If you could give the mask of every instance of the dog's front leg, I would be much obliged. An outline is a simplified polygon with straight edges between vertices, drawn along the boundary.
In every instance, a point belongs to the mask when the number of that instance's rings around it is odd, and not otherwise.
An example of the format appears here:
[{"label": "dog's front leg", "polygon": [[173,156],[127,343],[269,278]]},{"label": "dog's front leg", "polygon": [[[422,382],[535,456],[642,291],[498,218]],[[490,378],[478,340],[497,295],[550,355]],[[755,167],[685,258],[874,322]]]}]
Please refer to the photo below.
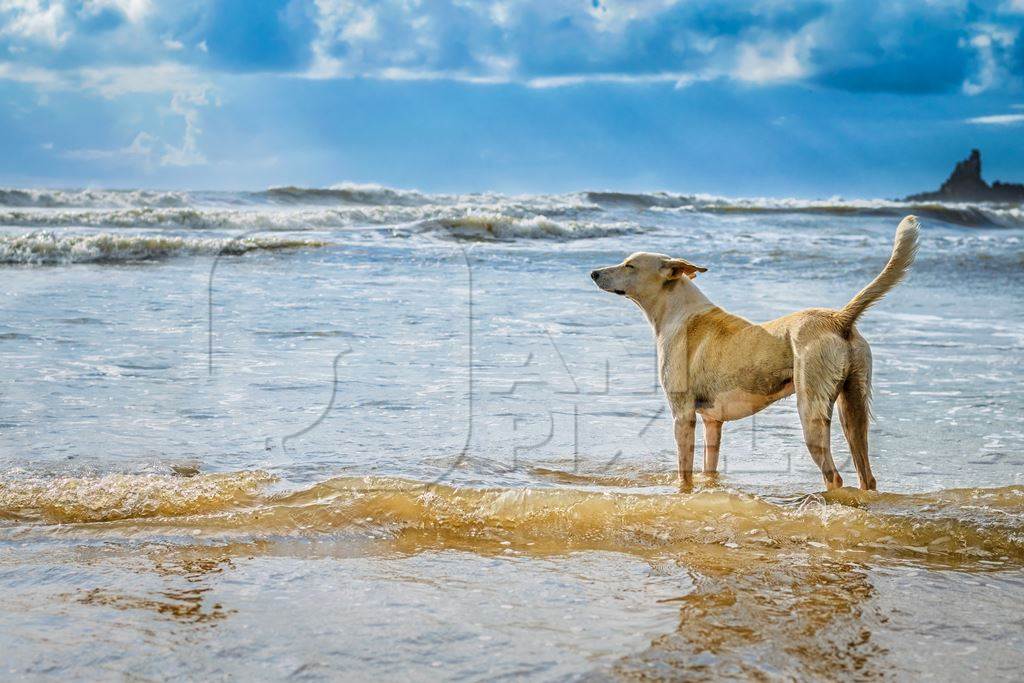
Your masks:
[{"label": "dog's front leg", "polygon": [[704,457],[703,470],[705,474],[716,473],[718,465],[723,422],[701,416],[704,428]]},{"label": "dog's front leg", "polygon": [[690,405],[676,410],[674,416],[674,431],[677,448],[679,478],[681,485],[688,488],[692,486],[693,478],[693,464],[695,440],[695,430],[696,416],[694,408]]}]

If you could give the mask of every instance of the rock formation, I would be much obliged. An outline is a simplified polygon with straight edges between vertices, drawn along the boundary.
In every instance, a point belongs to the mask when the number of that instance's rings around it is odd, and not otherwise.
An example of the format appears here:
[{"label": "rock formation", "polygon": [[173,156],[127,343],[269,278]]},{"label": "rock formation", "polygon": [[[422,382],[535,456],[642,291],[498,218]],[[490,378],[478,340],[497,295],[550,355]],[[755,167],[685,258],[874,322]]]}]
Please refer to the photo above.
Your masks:
[{"label": "rock formation", "polygon": [[1024,184],[1004,183],[997,181],[990,185],[982,179],[981,156],[979,150],[974,149],[968,158],[957,163],[952,173],[937,191],[916,194],[906,197],[904,201],[997,202],[1024,202]]}]

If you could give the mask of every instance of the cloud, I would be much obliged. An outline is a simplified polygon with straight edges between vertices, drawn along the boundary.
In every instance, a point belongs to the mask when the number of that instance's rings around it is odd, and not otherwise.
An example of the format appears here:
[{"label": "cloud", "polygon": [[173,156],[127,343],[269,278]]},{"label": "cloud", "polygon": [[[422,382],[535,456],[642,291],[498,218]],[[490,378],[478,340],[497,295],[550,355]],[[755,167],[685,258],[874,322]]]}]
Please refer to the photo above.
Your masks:
[{"label": "cloud", "polygon": [[572,74],[543,77],[529,79],[524,83],[529,87],[539,89],[567,87],[598,83],[613,83],[631,85],[638,85],[662,83],[673,83],[678,89],[700,80],[707,80],[707,76],[699,74],[679,73],[666,73],[634,74],[610,73]]},{"label": "cloud", "polygon": [[170,166],[187,166],[207,164],[205,156],[199,151],[197,141],[201,130],[199,126],[199,108],[208,104],[206,90],[177,92],[172,98],[171,110],[184,118],[185,126],[181,145],[177,147],[165,144],[165,150],[160,160],[161,165]]},{"label": "cloud", "polygon": [[84,0],[81,10],[83,14],[94,16],[109,10],[122,14],[130,23],[136,24],[141,22],[152,10],[152,3],[148,0]]},{"label": "cloud", "polygon": [[737,51],[737,63],[731,75],[739,80],[755,83],[767,83],[800,79],[808,74],[807,53],[810,41],[805,38],[794,37],[784,41],[772,40],[739,45]]},{"label": "cloud", "polygon": [[208,106],[219,106],[216,90],[210,82],[189,68],[170,62],[147,66],[86,67],[74,70],[58,70],[29,67],[25,68],[9,62],[0,62],[0,80],[14,80],[54,91],[74,91],[110,100],[141,95],[170,95],[168,110],[174,115],[181,117],[184,127],[180,144],[170,144],[146,132],[140,132],[127,147],[112,149],[78,149],[65,151],[64,158],[80,160],[126,160],[165,166],[190,166],[207,164],[207,159],[199,148],[201,110]]},{"label": "cloud", "polygon": [[210,82],[201,74],[190,68],[171,62],[141,66],[119,66],[87,67],[64,73],[65,79],[76,84],[78,88],[97,93],[106,98],[111,99],[129,94],[182,93],[206,93],[212,89]]},{"label": "cloud", "polygon": [[229,72],[293,72],[307,69],[312,58],[312,42],[316,33],[312,14],[315,10],[311,0],[220,0],[215,3],[201,3],[195,13],[176,22],[206,45],[204,62],[216,69]]},{"label": "cloud", "polygon": [[160,138],[144,131],[139,132],[127,146],[113,149],[105,149],[91,148],[66,150],[61,154],[62,158],[84,161],[116,161],[141,164],[147,167],[157,165],[166,167],[173,166],[181,167],[203,165],[209,163],[198,148],[198,112],[186,102],[178,101],[172,103],[172,108],[185,119],[185,129],[181,144],[176,146],[163,142]]},{"label": "cloud", "polygon": [[90,160],[88,161],[115,159],[126,159],[150,161],[160,140],[143,131],[137,134],[130,144],[124,148],[112,149],[74,149],[65,151],[61,154],[64,158],[76,160]]},{"label": "cloud", "polygon": [[714,0],[430,0],[380,0],[371,4],[354,0],[223,0],[213,3],[200,0],[0,0],[0,52],[27,68],[69,71],[175,67],[204,76],[267,72],[305,78],[359,78],[397,80],[449,80],[475,84],[513,83],[535,88],[573,87],[593,83],[632,85],[662,83],[672,87],[716,79],[756,86],[801,83],[854,92],[953,93],[977,94],[1021,87],[1024,69],[1023,0],[740,0],[725,3]]},{"label": "cloud", "polygon": [[1012,60],[1012,50],[1018,38],[1019,30],[987,24],[980,24],[972,27],[972,36],[967,42],[976,51],[977,69],[975,74],[963,82],[963,91],[969,95],[976,95],[990,89],[999,82],[1006,80],[1007,63]]},{"label": "cloud", "polygon": [[52,47],[59,47],[65,42],[69,34],[64,26],[66,13],[63,4],[44,2],[40,0],[0,0],[0,36],[20,41],[45,43]]},{"label": "cloud", "polygon": [[0,80],[5,80],[41,86],[54,87],[63,81],[61,74],[44,68],[29,66],[11,62],[0,62]]},{"label": "cloud", "polygon": [[804,81],[848,91],[923,93],[965,91],[968,95],[1019,84],[1022,70],[1013,50],[1024,53],[1014,4],[936,0],[924,3],[901,0],[797,0],[786,2],[742,0],[735,2],[648,0],[609,3],[554,0],[527,2],[414,2],[387,0],[369,5],[351,0],[317,0],[311,65],[305,74],[318,78],[387,77],[398,73],[409,79],[444,77],[476,83],[520,83],[535,87],[573,86],[588,82],[617,83],[691,82],[719,78],[759,85]]},{"label": "cloud", "polygon": [[1004,126],[1024,123],[1024,114],[1002,114],[998,115],[991,115],[969,118],[964,121],[967,123],[981,125],[987,125]]},{"label": "cloud", "polygon": [[[799,36],[802,23],[794,18],[815,12],[813,2],[798,1],[796,11],[786,6],[761,5],[755,14],[743,5],[732,11],[710,3],[679,3],[667,1],[603,4],[564,1],[471,3],[445,2],[422,4],[388,0],[369,6],[349,0],[316,0],[317,33],[312,45],[313,61],[306,75],[317,78],[376,77],[399,74],[414,80],[441,74],[456,80],[484,83],[520,83],[533,87],[573,86],[585,83],[684,83],[734,75],[749,82],[781,82],[799,77],[806,71],[797,53],[807,40]],[[776,35],[773,30],[794,21],[792,35]]]}]

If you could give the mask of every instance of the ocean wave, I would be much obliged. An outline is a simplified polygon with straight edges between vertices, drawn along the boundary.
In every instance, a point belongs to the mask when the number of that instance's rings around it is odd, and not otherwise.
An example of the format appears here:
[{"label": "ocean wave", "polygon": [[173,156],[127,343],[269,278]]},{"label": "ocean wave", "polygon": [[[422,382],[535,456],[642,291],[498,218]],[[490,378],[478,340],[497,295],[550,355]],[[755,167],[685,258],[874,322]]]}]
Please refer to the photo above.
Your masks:
[{"label": "ocean wave", "polygon": [[369,225],[384,225],[419,220],[430,213],[419,208],[407,207],[364,207],[344,209],[319,208],[315,209],[197,208],[170,208],[31,210],[0,211],[0,226],[38,228],[77,227],[115,229],[125,228],[146,229],[177,229],[201,231],[214,230],[263,231],[297,231]]},{"label": "ocean wave", "polygon": [[178,476],[114,474],[97,477],[15,478],[0,482],[0,519],[42,518],[57,523],[83,523],[155,517],[176,517],[194,514],[207,514],[247,503],[267,484],[276,480],[267,473],[259,470],[224,474],[210,474],[187,478]]},{"label": "ocean wave", "polygon": [[926,494],[880,494],[847,490],[778,501],[728,489],[708,489],[690,493],[644,493],[620,490],[598,491],[564,487],[478,489],[426,483],[390,477],[346,477],[331,479],[297,491],[269,494],[263,489],[274,480],[263,471],[202,475],[188,478],[157,475],[110,475],[92,478],[10,479],[0,481],[0,519],[36,524],[105,524],[104,531],[118,532],[141,525],[152,530],[306,536],[348,529],[373,531],[398,541],[521,548],[541,552],[596,548],[630,552],[683,548],[690,544],[725,546],[731,549],[802,548],[864,553],[893,559],[1024,564],[1024,487],[962,489]]},{"label": "ocean wave", "polygon": [[697,197],[690,195],[676,194],[665,192],[637,193],[610,191],[587,191],[581,194],[587,201],[597,205],[606,206],[625,206],[635,208],[650,208],[654,207],[667,208],[686,208],[694,206]]},{"label": "ocean wave", "polygon": [[757,198],[729,198],[703,194],[687,195],[664,192],[644,193],[604,192],[590,191],[582,194],[586,200],[605,207],[630,207],[645,210],[723,214],[813,214],[843,216],[876,216],[901,217],[910,214],[967,227],[1024,227],[1024,208],[1021,204],[909,202],[876,199],[850,200],[835,198],[820,200]]},{"label": "ocean wave", "polygon": [[518,217],[501,214],[469,213],[465,215],[427,219],[412,226],[415,231],[440,232],[450,237],[467,240],[499,240],[532,239],[567,240],[603,237],[644,232],[640,226],[627,222],[555,221],[543,216]]},{"label": "ocean wave", "polygon": [[165,228],[197,230],[292,230],[303,229],[313,223],[312,216],[301,216],[283,212],[262,212],[257,210],[237,209],[161,208],[130,208],[126,209],[101,209],[42,211],[38,210],[0,211],[0,225],[12,227],[80,227],[103,228]]},{"label": "ocean wave", "polygon": [[388,228],[399,234],[440,233],[453,238],[479,240],[548,239],[566,240],[636,233],[644,231],[638,225],[619,221],[585,221],[573,219],[556,220],[534,213],[520,205],[502,207],[500,212],[483,212],[475,205],[436,206],[429,205],[420,207],[398,206],[274,210],[240,209],[156,209],[152,208],[105,210],[36,210],[0,211],[0,225],[11,227],[44,228],[73,227],[105,229],[129,228],[138,229],[174,229],[204,231],[301,231],[359,227]]},{"label": "ocean wave", "polygon": [[66,235],[49,232],[35,232],[21,235],[0,235],[0,264],[45,264],[136,261],[158,259],[178,255],[215,255],[219,254],[238,255],[253,251],[319,247],[326,244],[321,241],[261,237],[229,238],[190,238],[167,236],[127,235],[103,233],[86,235]]},{"label": "ocean wave", "polygon": [[[325,203],[334,204],[338,203],[362,205],[386,205],[413,206],[436,202],[438,198],[433,198],[414,190],[402,190],[374,184],[363,184],[344,183],[325,188],[307,188],[291,186],[274,187],[262,192],[252,193],[253,198],[288,204],[316,204]],[[442,202],[447,198],[441,197]]]},{"label": "ocean wave", "polygon": [[98,190],[92,189],[70,190],[0,188],[0,206],[28,208],[101,207],[178,207],[187,206],[192,200],[189,193],[173,191],[127,190]]},{"label": "ocean wave", "polygon": [[726,201],[701,201],[694,206],[693,210],[707,213],[736,214],[809,214],[829,216],[881,216],[899,218],[909,214],[964,227],[1002,227],[1007,228],[1024,227],[1024,212],[1019,205],[959,204],[894,202],[878,200],[824,201],[775,200],[730,200]]},{"label": "ocean wave", "polygon": [[1020,204],[911,202],[877,199],[730,198],[703,194],[679,194],[668,192],[635,193],[611,191],[591,191],[564,194],[506,195],[496,193],[430,194],[375,185],[343,184],[325,188],[277,187],[257,192],[186,192],[134,190],[54,190],[0,189],[0,221],[0,225],[27,227],[85,226],[94,227],[178,227],[193,229],[294,230],[309,228],[363,225],[393,225],[433,219],[462,219],[481,214],[492,214],[539,222],[555,218],[592,224],[610,216],[618,221],[623,210],[656,213],[736,215],[783,214],[851,217],[880,216],[899,218],[910,213],[956,226],[1024,228],[1024,207]]}]

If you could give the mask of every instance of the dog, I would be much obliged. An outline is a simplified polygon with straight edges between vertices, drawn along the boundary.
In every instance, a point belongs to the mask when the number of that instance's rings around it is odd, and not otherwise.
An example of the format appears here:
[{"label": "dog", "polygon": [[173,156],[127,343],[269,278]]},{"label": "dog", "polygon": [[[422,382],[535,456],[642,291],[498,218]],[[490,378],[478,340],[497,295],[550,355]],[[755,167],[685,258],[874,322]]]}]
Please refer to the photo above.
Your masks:
[{"label": "dog", "polygon": [[890,258],[882,271],[841,309],[810,308],[758,325],[714,305],[692,281],[707,269],[683,259],[654,253],[636,252],[617,265],[593,270],[590,276],[600,289],[629,298],[642,309],[653,329],[657,348],[659,377],[673,416],[680,482],[686,487],[692,486],[696,415],[700,414],[705,432],[704,472],[716,473],[723,422],[749,417],[782,398],[795,394],[805,443],[829,490],[844,485],[831,455],[830,431],[834,405],[838,403],[841,424],[852,454],[861,490],[877,489],[868,458],[868,431],[872,359],[869,345],[855,327],[860,316],[905,278],[917,254],[920,228],[915,216],[906,216],[898,226]]}]

